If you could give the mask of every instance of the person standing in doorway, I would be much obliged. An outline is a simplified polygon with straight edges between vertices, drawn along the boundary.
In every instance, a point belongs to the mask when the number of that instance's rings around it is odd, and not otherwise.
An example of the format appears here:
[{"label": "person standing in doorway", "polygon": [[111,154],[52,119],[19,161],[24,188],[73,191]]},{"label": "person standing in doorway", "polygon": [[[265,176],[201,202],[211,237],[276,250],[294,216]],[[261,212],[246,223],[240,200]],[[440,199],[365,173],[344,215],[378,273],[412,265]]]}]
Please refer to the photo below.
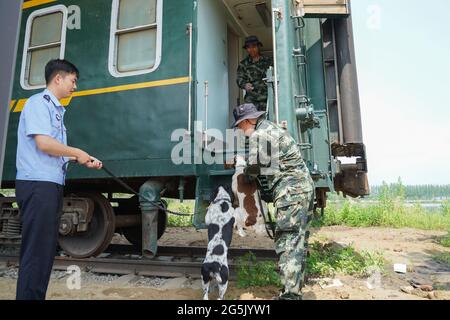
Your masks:
[{"label": "person standing in doorway", "polygon": [[263,45],[256,36],[251,36],[246,38],[244,47],[249,55],[244,60],[240,62],[237,72],[237,84],[241,89],[245,90],[245,102],[254,104],[257,107],[258,111],[266,111],[267,105],[268,91],[266,82],[262,79],[266,78],[266,72],[273,64],[272,59],[265,56],[261,55],[261,48]]}]

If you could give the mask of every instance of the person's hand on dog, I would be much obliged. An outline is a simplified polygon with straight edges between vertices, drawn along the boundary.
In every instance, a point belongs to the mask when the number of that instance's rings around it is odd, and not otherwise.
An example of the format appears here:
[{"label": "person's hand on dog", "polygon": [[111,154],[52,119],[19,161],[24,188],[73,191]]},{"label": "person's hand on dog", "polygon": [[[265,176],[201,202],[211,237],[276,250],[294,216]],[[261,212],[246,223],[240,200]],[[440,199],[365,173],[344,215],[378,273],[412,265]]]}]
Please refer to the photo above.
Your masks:
[{"label": "person's hand on dog", "polygon": [[259,166],[255,165],[250,165],[245,168],[244,171],[245,176],[248,176],[253,178],[253,179],[260,175],[261,171]]},{"label": "person's hand on dog", "polygon": [[230,158],[225,161],[224,168],[227,170],[235,169],[236,161],[236,156],[235,156],[231,158]]}]

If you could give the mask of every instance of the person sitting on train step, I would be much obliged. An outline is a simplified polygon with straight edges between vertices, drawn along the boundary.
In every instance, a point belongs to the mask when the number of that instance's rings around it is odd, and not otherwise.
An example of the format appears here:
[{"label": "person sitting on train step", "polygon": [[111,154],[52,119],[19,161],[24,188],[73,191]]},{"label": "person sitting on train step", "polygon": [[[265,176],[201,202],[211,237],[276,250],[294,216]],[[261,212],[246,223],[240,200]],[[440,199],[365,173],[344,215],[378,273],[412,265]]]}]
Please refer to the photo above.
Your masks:
[{"label": "person sitting on train step", "polygon": [[237,72],[237,84],[241,89],[245,90],[245,103],[253,103],[259,111],[266,111],[267,105],[268,90],[265,81],[262,79],[266,78],[266,73],[269,67],[273,65],[272,59],[261,55],[261,48],[263,45],[256,36],[250,36],[246,38],[244,47],[249,55],[244,60],[240,62]]},{"label": "person sitting on train step", "polygon": [[45,300],[46,293],[56,252],[59,224],[63,201],[63,188],[65,180],[68,159],[75,160],[80,164],[93,169],[102,169],[102,163],[81,149],[68,146],[64,118],[65,108],[61,105],[60,100],[71,96],[77,86],[79,71],[73,64],[65,60],[50,60],[45,69],[45,77],[47,88],[42,92],[34,95],[28,99],[20,116],[18,131],[16,190],[16,196],[20,211],[20,216],[22,224],[22,236],[20,254],[19,273],[17,283],[16,300]]},{"label": "person sitting on train step", "polygon": [[311,206],[313,194],[314,184],[307,167],[303,159],[298,145],[289,132],[280,126],[265,119],[265,112],[258,112],[254,104],[244,104],[234,109],[233,113],[235,120],[234,127],[238,127],[246,136],[250,137],[250,145],[247,165],[243,172],[248,176],[257,179],[265,178],[267,189],[272,193],[272,197],[276,211],[275,234],[275,248],[279,258],[279,267],[284,288],[279,298],[287,300],[301,300],[301,291],[303,286],[306,261],[306,252],[309,233],[308,229],[309,221],[312,216]]}]

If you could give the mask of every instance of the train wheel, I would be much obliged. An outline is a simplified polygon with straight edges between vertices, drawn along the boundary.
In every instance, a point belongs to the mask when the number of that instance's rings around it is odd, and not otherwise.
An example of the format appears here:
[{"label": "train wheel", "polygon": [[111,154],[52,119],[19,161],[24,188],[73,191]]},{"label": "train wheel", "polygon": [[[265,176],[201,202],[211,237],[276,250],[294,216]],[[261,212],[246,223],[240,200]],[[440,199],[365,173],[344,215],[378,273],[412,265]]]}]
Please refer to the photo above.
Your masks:
[{"label": "train wheel", "polygon": [[[0,209],[3,208],[12,208],[12,203],[10,202],[3,202],[2,200]],[[0,201],[2,197],[3,198],[6,198],[6,196],[4,196],[4,195],[0,193]]]},{"label": "train wheel", "polygon": [[[137,248],[141,251],[142,245],[142,224],[132,227],[126,228],[122,228],[122,232],[126,239]],[[161,209],[158,213],[158,239],[160,239],[164,233],[166,229],[168,222],[168,217],[166,212]],[[167,208],[167,202],[161,200],[163,208]],[[136,196],[136,199],[133,201],[138,201]]]},{"label": "train wheel", "polygon": [[84,194],[78,196],[91,199],[94,203],[94,212],[87,231],[65,236],[60,235],[59,240],[59,245],[65,252],[68,255],[75,258],[86,258],[96,256],[102,253],[109,245],[114,234],[115,228],[115,216],[112,206],[106,198],[100,194]]},{"label": "train wheel", "polygon": [[[1,202],[0,210],[1,209],[4,207],[5,207],[7,206],[2,203],[4,202]],[[4,195],[0,193],[0,201],[1,199],[2,198],[6,197]]]}]

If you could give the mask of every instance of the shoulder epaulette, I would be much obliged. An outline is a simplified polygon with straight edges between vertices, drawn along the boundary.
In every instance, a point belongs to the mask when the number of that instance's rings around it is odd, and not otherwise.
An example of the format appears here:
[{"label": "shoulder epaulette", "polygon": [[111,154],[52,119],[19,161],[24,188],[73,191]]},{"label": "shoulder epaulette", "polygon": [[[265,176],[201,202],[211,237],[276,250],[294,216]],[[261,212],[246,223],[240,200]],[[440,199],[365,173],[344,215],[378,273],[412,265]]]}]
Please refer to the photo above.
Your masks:
[{"label": "shoulder epaulette", "polygon": [[48,95],[44,95],[43,98],[48,102],[52,101],[51,100],[50,96]]}]

